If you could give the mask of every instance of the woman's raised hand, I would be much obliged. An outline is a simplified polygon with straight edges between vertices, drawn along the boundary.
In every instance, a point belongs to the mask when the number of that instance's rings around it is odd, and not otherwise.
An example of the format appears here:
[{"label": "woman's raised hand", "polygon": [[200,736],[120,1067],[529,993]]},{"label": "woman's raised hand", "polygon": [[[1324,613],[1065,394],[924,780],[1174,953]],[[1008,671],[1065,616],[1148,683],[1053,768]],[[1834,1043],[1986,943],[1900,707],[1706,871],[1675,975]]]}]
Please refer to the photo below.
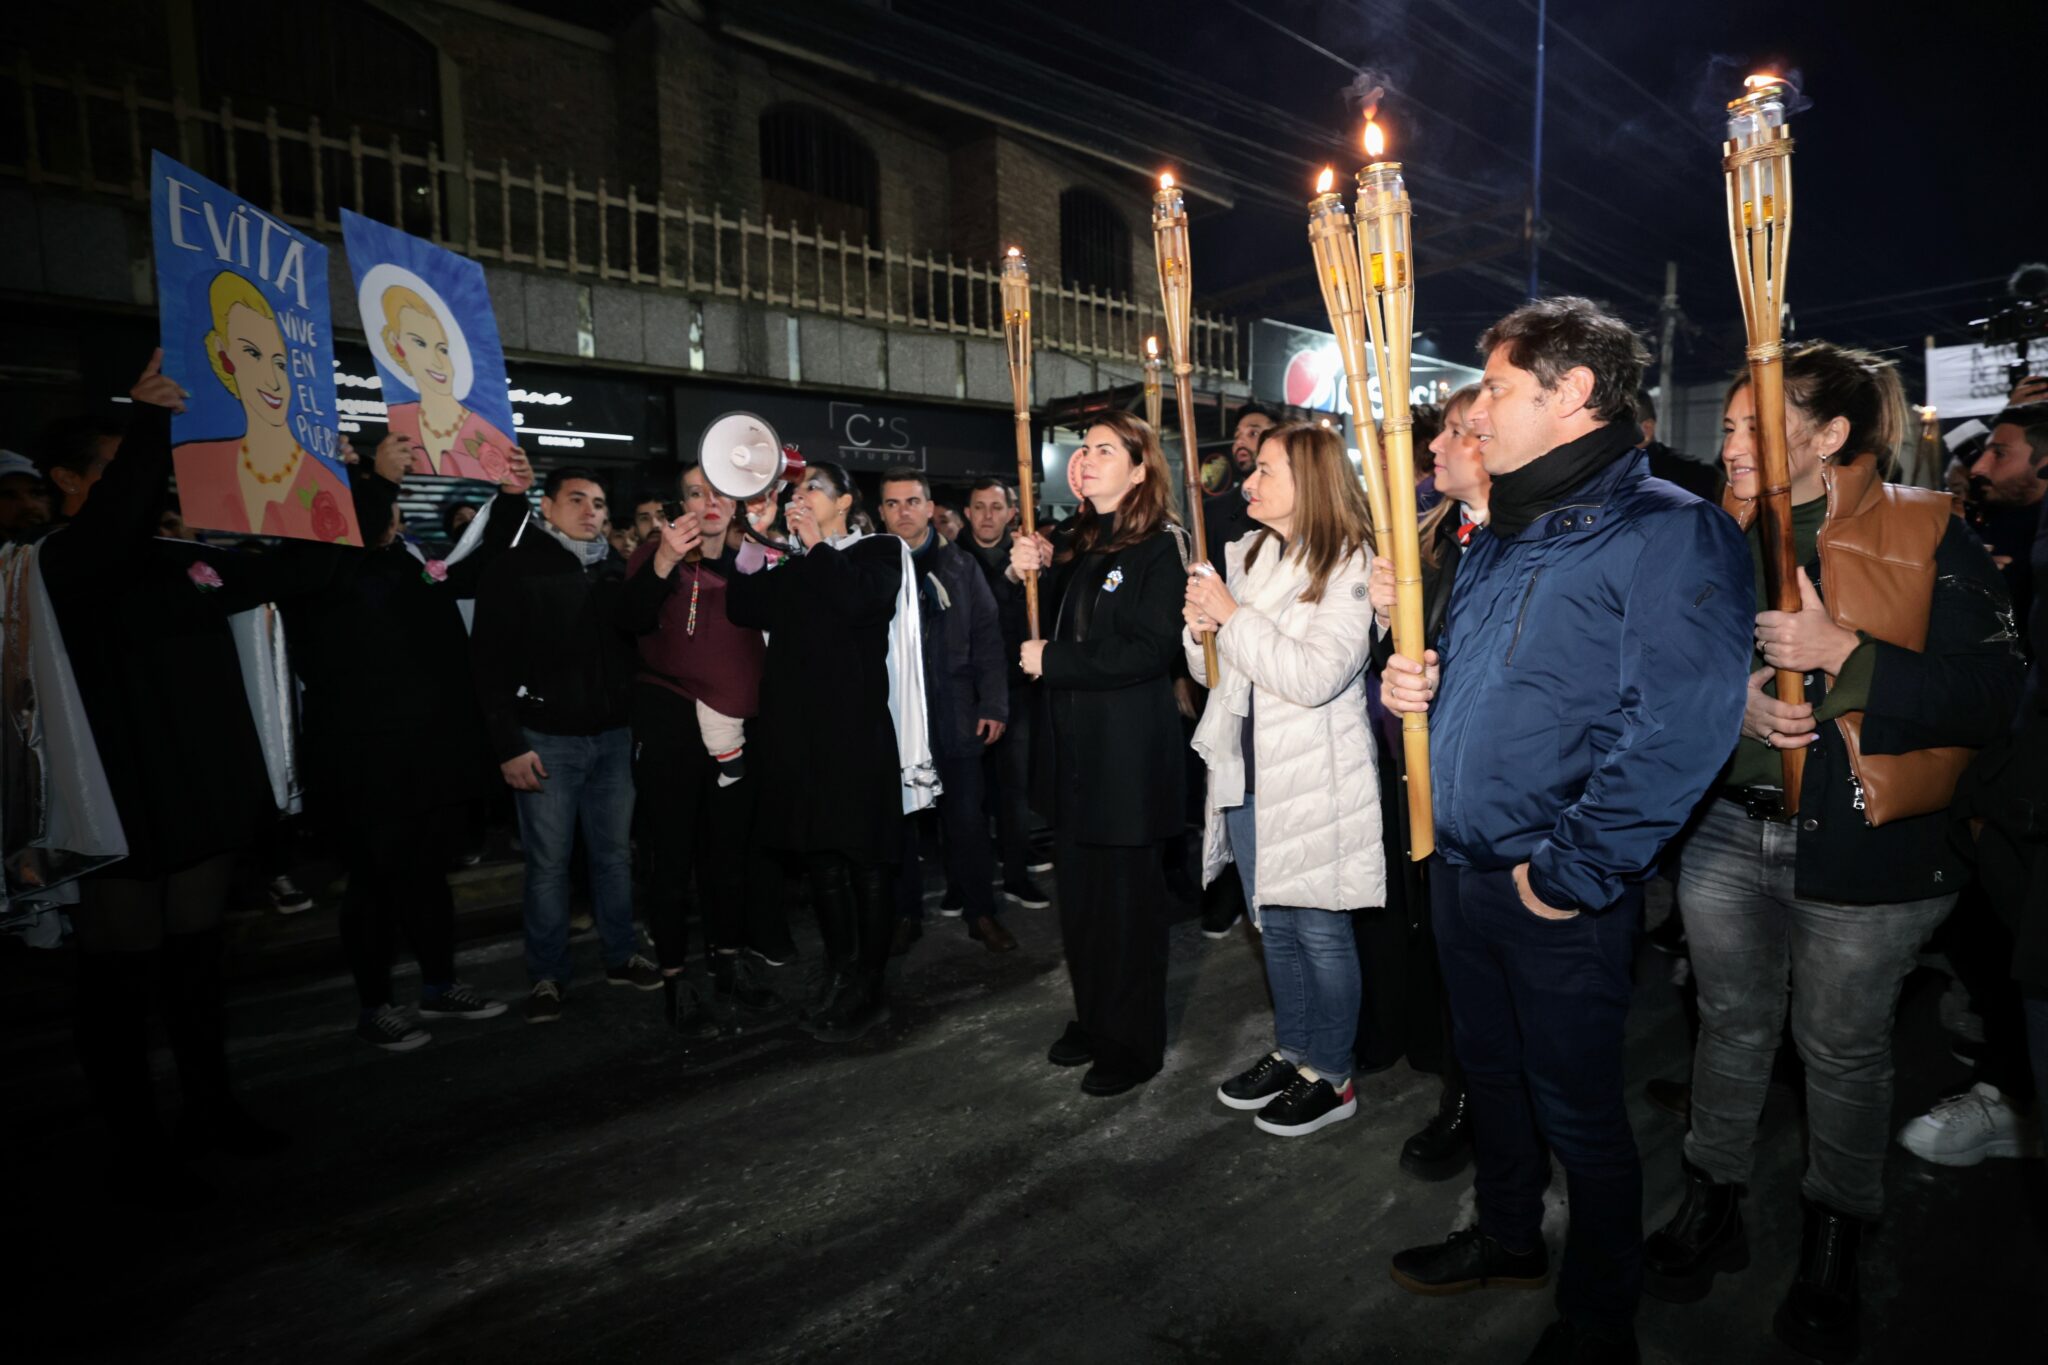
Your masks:
[{"label": "woman's raised hand", "polygon": [[1050,568],[1053,558],[1053,548],[1048,539],[1041,534],[1035,533],[1027,538],[1020,532],[1013,532],[1010,569],[1009,576],[1015,581],[1021,581],[1026,573]]},{"label": "woman's raised hand", "polygon": [[401,483],[413,466],[418,442],[396,431],[391,431],[377,444],[373,459],[373,471],[379,477],[394,484]]},{"label": "woman's raised hand", "polygon": [[1190,626],[1200,632],[1218,629],[1226,623],[1238,607],[1219,573],[1206,563],[1192,566],[1187,576],[1184,597],[1184,619],[1191,610],[1196,615],[1188,620]]},{"label": "woman's raised hand", "polygon": [[191,395],[172,379],[160,372],[165,352],[160,346],[154,350],[144,370],[130,391],[130,397],[136,402],[165,408],[174,413],[182,413],[186,410],[184,400]]}]

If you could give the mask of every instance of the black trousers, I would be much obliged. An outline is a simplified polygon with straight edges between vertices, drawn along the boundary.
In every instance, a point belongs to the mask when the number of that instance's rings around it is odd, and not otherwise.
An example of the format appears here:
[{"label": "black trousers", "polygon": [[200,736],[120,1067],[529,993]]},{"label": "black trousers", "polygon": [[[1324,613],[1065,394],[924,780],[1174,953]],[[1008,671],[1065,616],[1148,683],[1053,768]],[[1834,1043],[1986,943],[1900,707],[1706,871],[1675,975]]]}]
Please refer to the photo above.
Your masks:
[{"label": "black trousers", "polygon": [[1034,696],[1027,688],[1012,687],[1009,694],[1009,720],[1004,735],[986,750],[981,760],[985,809],[995,822],[999,855],[1006,883],[1018,884],[1029,877],[1030,855],[1029,771],[1033,724]]},{"label": "black trousers", "polygon": [[[662,968],[682,968],[687,958],[685,915],[694,874],[703,921],[706,951],[779,947],[789,937],[782,915],[782,871],[755,848],[758,778],[752,776],[720,788],[717,767],[705,749],[693,702],[667,688],[641,683],[634,690],[632,721],[636,819],[646,876],[644,905]],[[754,749],[760,721],[748,720],[747,746]]]},{"label": "black trousers", "polygon": [[81,901],[73,912],[80,975],[73,1037],[96,1104],[120,1150],[139,1159],[159,1155],[163,1141],[149,1069],[147,1023],[153,1000],[159,1004],[178,1068],[181,1089],[189,1108],[200,1113],[233,1109],[225,1051],[221,916],[236,857],[226,852],[156,880],[94,876],[80,883]]},{"label": "black trousers", "polygon": [[816,851],[803,855],[823,941],[830,966],[855,972],[870,1002],[882,1002],[896,913],[892,891],[898,869],[889,865],[857,862],[840,852]]},{"label": "black trousers", "polygon": [[1437,942],[1453,1020],[1457,1054],[1465,1069],[1476,1156],[1475,1188],[1480,1228],[1515,1251],[1540,1246],[1543,1195],[1553,1152],[1565,1169],[1571,1217],[1556,1298],[1562,1315],[1592,1330],[1616,1331],[1634,1320],[1642,1283],[1642,1180],[1639,1158],[1625,1108],[1623,1055],[1635,949],[1640,937],[1641,888],[1633,885],[1613,907],[1557,922],[1526,910],[1507,870],[1479,871],[1442,862],[1430,882]]},{"label": "black trousers", "polygon": [[[992,886],[995,863],[984,804],[982,754],[963,756],[934,755],[934,766],[944,789],[934,805],[942,836],[942,852],[949,883],[960,891],[967,920],[997,915],[1000,908]],[[903,854],[896,871],[897,910],[904,919],[923,921],[923,884],[919,822],[916,816],[904,818]]]},{"label": "black trousers", "polygon": [[1079,1023],[1090,1037],[1097,1062],[1149,1077],[1163,1065],[1166,1037],[1165,993],[1168,958],[1169,901],[1164,879],[1161,847],[1157,844],[1123,847],[1078,843],[1061,830],[1057,847],[1056,870],[1061,928]]},{"label": "black trousers", "polygon": [[339,934],[364,1010],[392,1003],[390,973],[400,930],[418,959],[423,986],[446,986],[454,981],[454,908],[446,871],[467,826],[467,807],[459,803],[396,819],[372,819],[358,824],[347,836],[347,887],[339,910]]}]

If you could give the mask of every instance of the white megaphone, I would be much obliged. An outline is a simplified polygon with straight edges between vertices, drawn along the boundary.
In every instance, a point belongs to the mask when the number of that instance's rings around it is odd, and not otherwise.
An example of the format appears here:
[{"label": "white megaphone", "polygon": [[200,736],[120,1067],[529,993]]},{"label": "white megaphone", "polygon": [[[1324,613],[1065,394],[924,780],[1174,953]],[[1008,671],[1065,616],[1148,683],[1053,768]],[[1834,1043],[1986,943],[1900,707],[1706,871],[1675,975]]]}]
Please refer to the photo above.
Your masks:
[{"label": "white megaphone", "polygon": [[745,411],[735,411],[716,418],[706,429],[699,443],[698,461],[705,478],[714,490],[739,504],[749,536],[778,550],[793,551],[797,547],[776,541],[758,532],[744,509],[748,502],[765,494],[778,494],[780,483],[795,484],[803,478],[806,464],[794,446],[784,445],[766,420]]}]

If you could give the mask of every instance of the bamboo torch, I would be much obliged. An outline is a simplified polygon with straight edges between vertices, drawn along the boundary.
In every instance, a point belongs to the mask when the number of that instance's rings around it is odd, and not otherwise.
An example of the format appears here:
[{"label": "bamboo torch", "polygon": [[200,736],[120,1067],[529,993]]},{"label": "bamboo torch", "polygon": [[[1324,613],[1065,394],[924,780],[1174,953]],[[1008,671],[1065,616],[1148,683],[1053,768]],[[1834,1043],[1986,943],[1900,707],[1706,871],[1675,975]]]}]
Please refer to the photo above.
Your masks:
[{"label": "bamboo torch", "polygon": [[[1792,214],[1791,152],[1794,144],[1786,124],[1786,85],[1773,76],[1749,76],[1742,97],[1729,102],[1724,161],[1731,248],[1748,341],[1747,357],[1754,400],[1759,483],[1758,508],[1767,594],[1775,610],[1795,612],[1801,608],[1792,527],[1782,361],[1782,317]],[[1797,813],[1805,760],[1803,746],[1781,750],[1785,814]],[[1805,701],[1805,681],[1800,671],[1779,669],[1776,673],[1776,696],[1782,702],[1797,704]]]},{"label": "bamboo torch", "polygon": [[[1194,562],[1206,563],[1206,544],[1199,471],[1198,443],[1192,393],[1192,363],[1189,358],[1191,285],[1186,212],[1182,195],[1171,174],[1163,174],[1154,197],[1153,220],[1156,258],[1182,434],[1186,526],[1191,537]],[[1214,689],[1220,679],[1213,631],[1202,635],[1206,685]]]},{"label": "bamboo torch", "polygon": [[1346,374],[1347,390],[1360,444],[1362,477],[1370,513],[1376,553],[1387,553],[1392,538],[1385,474],[1369,402],[1367,362],[1365,356],[1365,307],[1360,265],[1350,216],[1340,196],[1333,191],[1334,172],[1326,167],[1317,181],[1317,195],[1309,204],[1309,239],[1324,300]]},{"label": "bamboo torch", "polygon": [[[1020,249],[1012,245],[1005,256],[1000,277],[1004,329],[1013,394],[1015,436],[1022,532],[1027,538],[1035,535],[1035,496],[1033,482],[1032,426],[1030,413],[1032,348],[1028,264]],[[1029,634],[1031,639],[1041,639],[1037,570],[1029,570],[1024,577]]]},{"label": "bamboo torch", "polygon": [[1146,419],[1156,433],[1161,429],[1163,398],[1161,384],[1161,371],[1163,367],[1158,348],[1157,335],[1146,338],[1146,356],[1144,362],[1144,384],[1143,391]]},{"label": "bamboo torch", "polygon": [[[1380,377],[1383,416],[1381,430],[1386,462],[1385,480],[1396,593],[1393,625],[1396,653],[1421,661],[1426,647],[1409,394],[1414,292],[1411,243],[1411,207],[1400,162],[1378,160],[1385,148],[1380,127],[1368,118],[1364,138],[1365,153],[1373,159],[1358,175],[1356,227],[1362,279],[1367,288],[1365,314]],[[1434,851],[1433,811],[1427,715],[1404,714],[1402,725],[1412,861],[1421,861]]]}]

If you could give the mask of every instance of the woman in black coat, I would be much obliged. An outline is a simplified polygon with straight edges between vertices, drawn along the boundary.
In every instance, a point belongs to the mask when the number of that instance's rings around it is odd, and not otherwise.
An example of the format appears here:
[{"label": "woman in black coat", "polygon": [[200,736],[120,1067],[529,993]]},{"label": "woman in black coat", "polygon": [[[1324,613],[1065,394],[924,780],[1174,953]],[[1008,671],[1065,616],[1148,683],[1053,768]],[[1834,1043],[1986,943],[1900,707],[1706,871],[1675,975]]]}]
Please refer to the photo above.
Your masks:
[{"label": "woman in black coat", "polygon": [[409,1051],[430,1038],[392,1003],[390,973],[395,931],[401,927],[421,966],[421,1018],[484,1019],[504,1013],[504,1003],[482,997],[454,978],[453,903],[445,873],[465,832],[467,804],[492,794],[501,782],[476,700],[459,598],[474,595],[482,569],[523,525],[529,512],[522,489],[532,480],[522,452],[515,451],[516,470],[491,507],[483,543],[453,566],[414,551],[397,531],[393,511],[416,444],[395,433],[378,446],[375,462],[355,468],[350,486],[368,549],[291,545],[286,552],[330,557],[333,565],[324,587],[294,602],[284,619],[292,662],[302,685],[302,750],[309,814],[333,839],[349,873],[339,918],[340,937],[359,993],[358,1037],[387,1051]]},{"label": "woman in black coat", "polygon": [[1154,1076],[1164,1062],[1168,909],[1161,844],[1184,831],[1183,733],[1172,689],[1186,579],[1186,537],[1168,509],[1170,477],[1154,430],[1128,413],[1111,412],[1091,427],[1072,459],[1078,466],[1083,508],[1055,537],[1019,538],[1013,549],[1011,573],[1041,572],[1041,599],[1053,613],[1051,639],[1024,642],[1020,665],[1046,692],[1051,754],[1034,772],[1034,805],[1054,823],[1061,926],[1078,1015],[1048,1054],[1056,1066],[1092,1063],[1082,1082],[1086,1094],[1117,1095]]},{"label": "woman in black coat", "polygon": [[763,848],[796,855],[807,869],[829,963],[821,997],[805,1018],[805,1027],[822,1041],[851,1041],[887,1018],[883,986],[894,922],[893,869],[901,854],[904,788],[888,675],[889,643],[904,574],[905,545],[895,537],[848,534],[859,496],[847,473],[835,464],[814,464],[786,509],[786,523],[804,552],[749,573],[746,554],[726,589],[726,615],[734,624],[770,632],[761,682],[759,751],[749,735],[749,768],[758,763],[766,809]]},{"label": "woman in black coat", "polygon": [[170,419],[188,393],[162,371],[160,349],[131,390],[136,409],[114,455],[53,445],[43,451],[43,467],[63,495],[66,519],[38,546],[39,561],[129,851],[126,858],[82,880],[73,918],[80,970],[76,1039],[83,1068],[118,1149],[111,1179],[128,1196],[159,1206],[185,1206],[205,1194],[174,1156],[158,1118],[148,1066],[147,1017],[152,996],[159,998],[186,1102],[181,1135],[190,1143],[251,1155],[277,1149],[286,1139],[249,1118],[231,1094],[225,1051],[220,925],[235,858],[276,816],[271,785],[228,621],[231,616],[317,585],[329,566],[325,558],[233,552],[156,535],[172,468]]}]

